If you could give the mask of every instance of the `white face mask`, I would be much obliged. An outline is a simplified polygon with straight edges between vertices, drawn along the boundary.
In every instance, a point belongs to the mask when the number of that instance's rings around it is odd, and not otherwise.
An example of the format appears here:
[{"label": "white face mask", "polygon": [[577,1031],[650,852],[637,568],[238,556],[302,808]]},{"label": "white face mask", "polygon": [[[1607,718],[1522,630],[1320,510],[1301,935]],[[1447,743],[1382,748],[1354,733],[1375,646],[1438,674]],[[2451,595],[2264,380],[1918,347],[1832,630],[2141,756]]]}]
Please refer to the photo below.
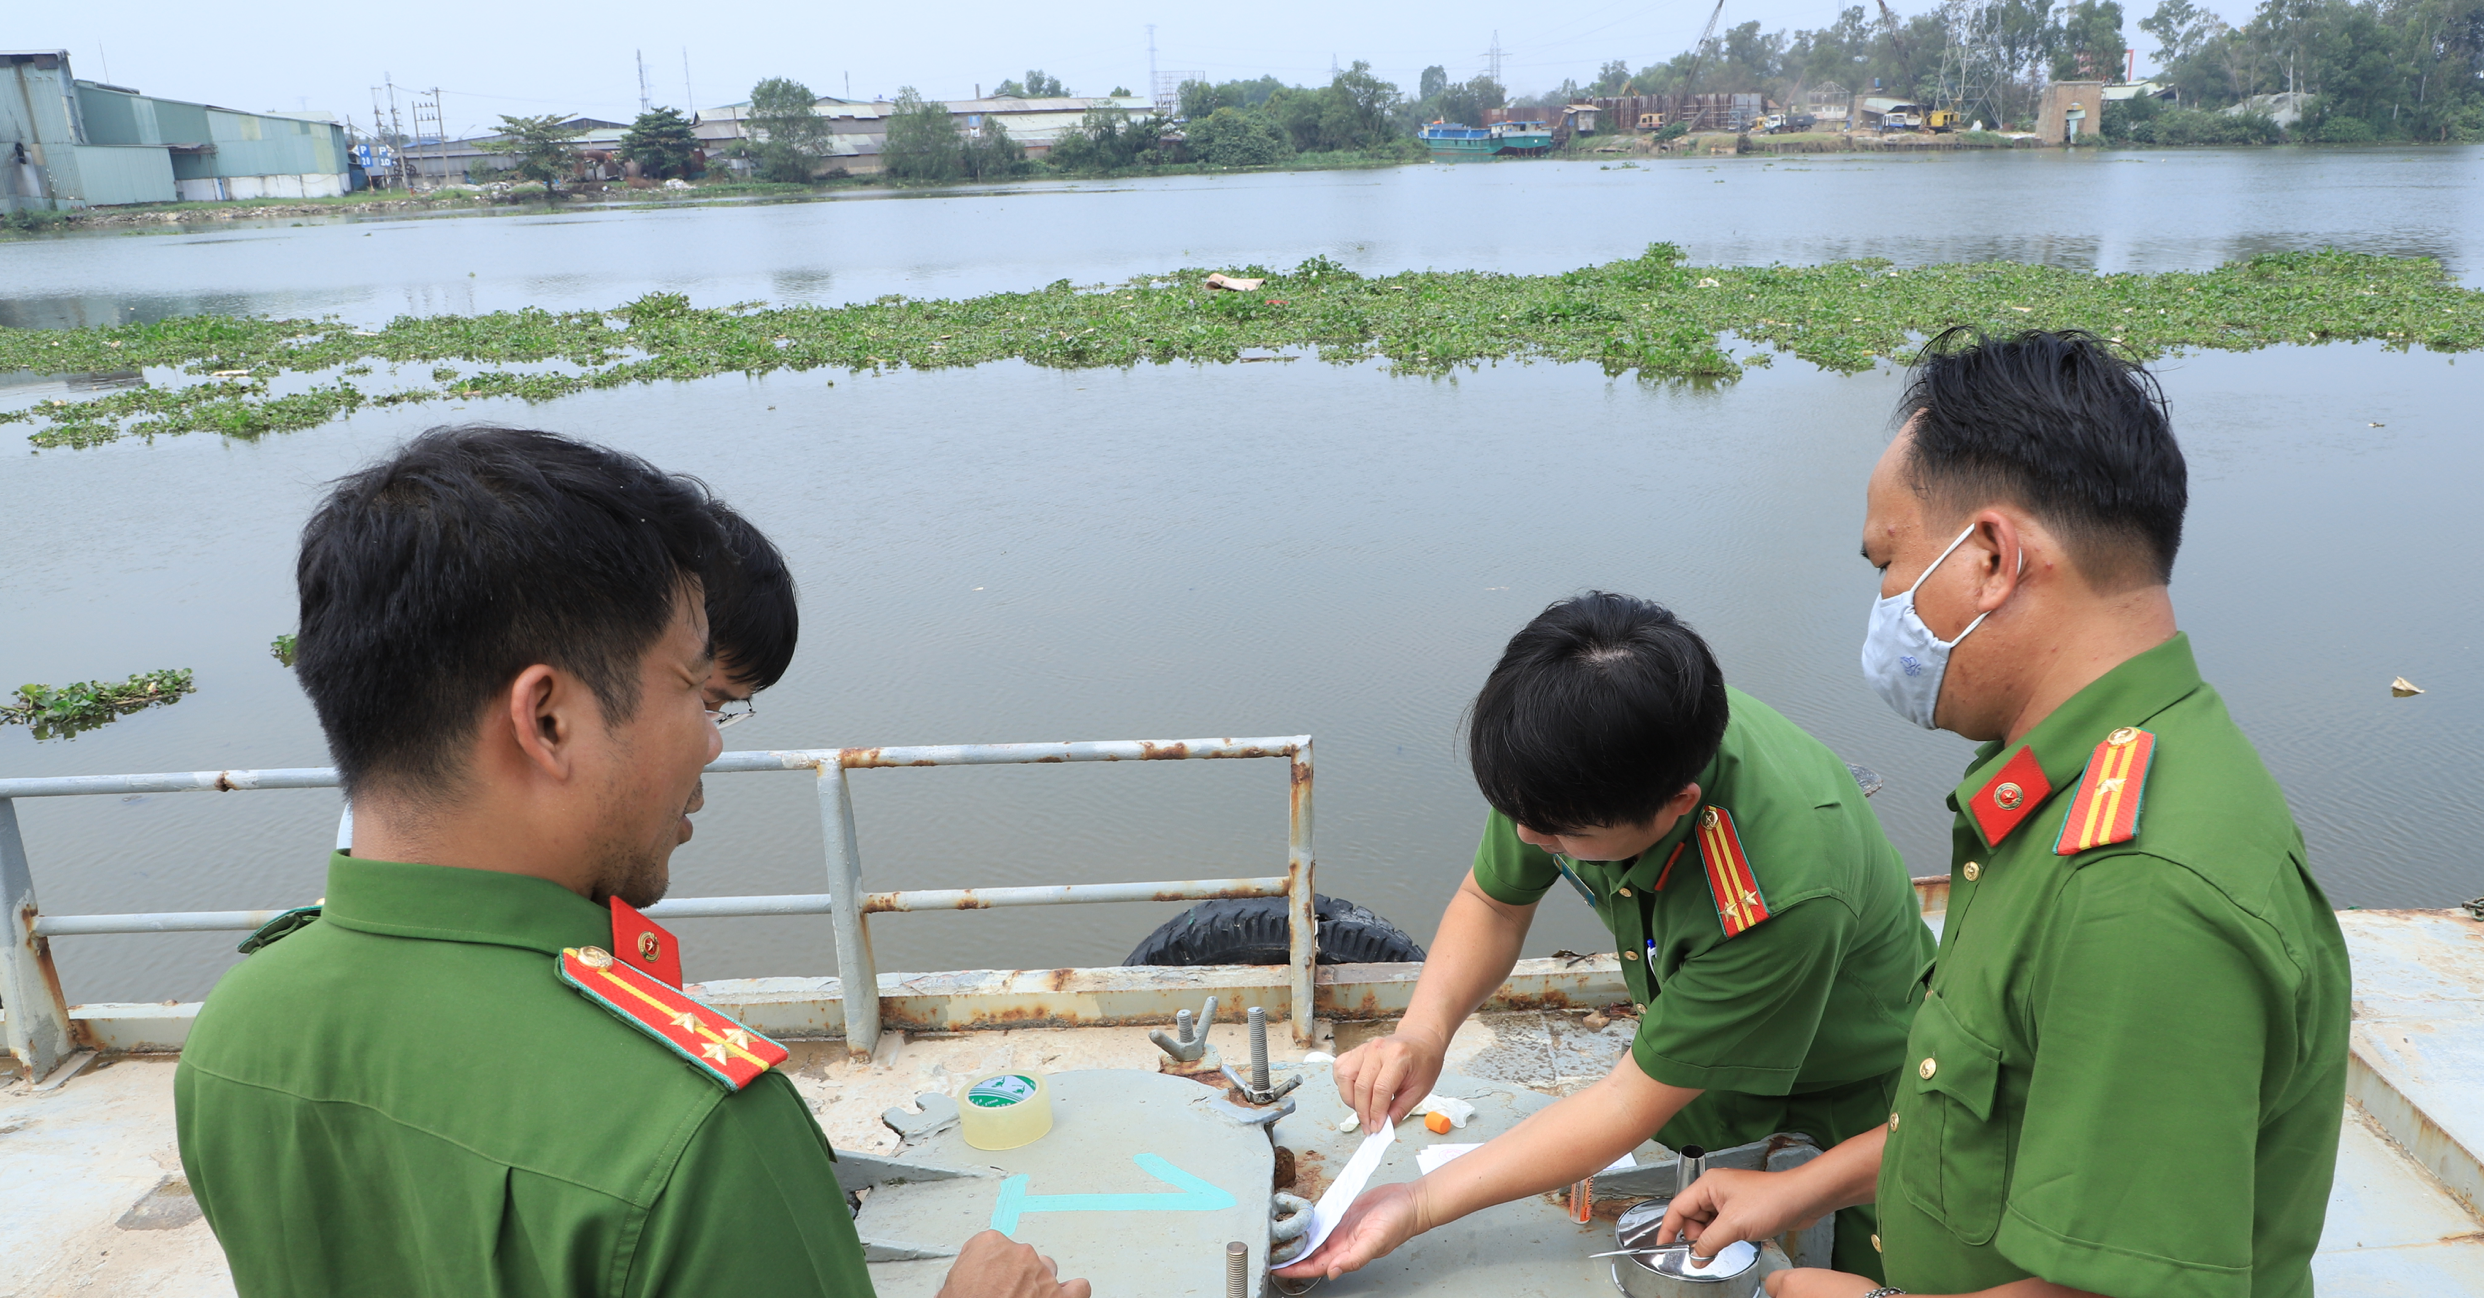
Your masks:
[{"label": "white face mask", "polygon": [[1904,593],[1875,601],[1861,653],[1861,670],[1872,687],[1900,716],[1926,729],[1935,729],[1935,711],[1949,655],[1990,613],[1980,614],[1951,641],[1941,641],[1918,616],[1914,596],[1924,580],[1975,531],[1970,524]]}]

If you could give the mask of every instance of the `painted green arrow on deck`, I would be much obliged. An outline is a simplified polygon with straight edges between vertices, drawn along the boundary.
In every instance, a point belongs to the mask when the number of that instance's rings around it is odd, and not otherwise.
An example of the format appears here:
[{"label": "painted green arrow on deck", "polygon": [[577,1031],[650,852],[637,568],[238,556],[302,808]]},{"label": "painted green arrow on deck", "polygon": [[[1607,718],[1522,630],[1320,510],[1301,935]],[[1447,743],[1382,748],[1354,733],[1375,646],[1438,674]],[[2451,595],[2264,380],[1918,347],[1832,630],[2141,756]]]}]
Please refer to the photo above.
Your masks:
[{"label": "painted green arrow on deck", "polygon": [[1140,1152],[1132,1158],[1149,1175],[1177,1188],[1177,1193],[1147,1193],[1028,1195],[1029,1175],[1020,1174],[1005,1178],[1000,1188],[990,1223],[991,1229],[1013,1236],[1021,1214],[1043,1212],[1210,1212],[1232,1207],[1237,1202],[1229,1192],[1176,1167],[1158,1155]]}]

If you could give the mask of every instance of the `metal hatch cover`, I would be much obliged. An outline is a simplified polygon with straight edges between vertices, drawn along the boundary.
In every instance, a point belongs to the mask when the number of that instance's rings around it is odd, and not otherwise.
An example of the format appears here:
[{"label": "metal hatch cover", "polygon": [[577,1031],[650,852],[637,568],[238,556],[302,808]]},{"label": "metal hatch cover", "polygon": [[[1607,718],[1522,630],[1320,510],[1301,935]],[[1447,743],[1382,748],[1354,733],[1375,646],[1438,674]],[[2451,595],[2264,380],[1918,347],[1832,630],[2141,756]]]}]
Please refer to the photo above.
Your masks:
[{"label": "metal hatch cover", "polygon": [[[1086,1070],[1050,1074],[1054,1122],[1050,1133],[1019,1149],[986,1152],[967,1145],[954,1125],[904,1147],[896,1157],[961,1169],[989,1169],[989,1175],[878,1185],[864,1201],[855,1225],[865,1240],[923,1242],[951,1252],[981,1229],[995,1228],[1055,1259],[1062,1277],[1087,1277],[1098,1293],[1223,1298],[1227,1242],[1245,1242],[1254,1281],[1265,1271],[1274,1160],[1263,1130],[1238,1124],[1209,1109],[1224,1092],[1183,1078],[1131,1070]],[[927,1298],[936,1293],[952,1261],[937,1257],[874,1262],[869,1269],[880,1298]]]}]

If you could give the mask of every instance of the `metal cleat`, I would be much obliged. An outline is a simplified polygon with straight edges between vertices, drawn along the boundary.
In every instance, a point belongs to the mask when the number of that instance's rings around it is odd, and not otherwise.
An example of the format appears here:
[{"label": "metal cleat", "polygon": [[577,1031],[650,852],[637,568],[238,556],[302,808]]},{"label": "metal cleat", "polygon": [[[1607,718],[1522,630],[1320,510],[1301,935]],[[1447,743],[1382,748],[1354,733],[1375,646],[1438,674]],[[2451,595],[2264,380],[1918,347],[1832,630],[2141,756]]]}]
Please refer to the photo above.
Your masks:
[{"label": "metal cleat", "polygon": [[1207,1028],[1214,1021],[1217,1009],[1217,999],[1209,996],[1195,1024],[1189,1010],[1177,1011],[1175,1035],[1169,1036],[1160,1029],[1151,1030],[1148,1038],[1177,1063],[1198,1064],[1209,1051]]},{"label": "metal cleat", "polygon": [[957,1124],[960,1118],[958,1107],[953,1099],[937,1093],[926,1093],[917,1096],[920,1113],[909,1113],[902,1108],[892,1107],[882,1113],[882,1122],[899,1136],[904,1144],[919,1143]]},{"label": "metal cleat", "polygon": [[1273,1141],[1273,1124],[1297,1112],[1297,1102],[1291,1099],[1265,1107],[1246,1107],[1220,1096],[1214,1096],[1204,1102],[1208,1109],[1243,1126],[1257,1126],[1269,1130]]}]

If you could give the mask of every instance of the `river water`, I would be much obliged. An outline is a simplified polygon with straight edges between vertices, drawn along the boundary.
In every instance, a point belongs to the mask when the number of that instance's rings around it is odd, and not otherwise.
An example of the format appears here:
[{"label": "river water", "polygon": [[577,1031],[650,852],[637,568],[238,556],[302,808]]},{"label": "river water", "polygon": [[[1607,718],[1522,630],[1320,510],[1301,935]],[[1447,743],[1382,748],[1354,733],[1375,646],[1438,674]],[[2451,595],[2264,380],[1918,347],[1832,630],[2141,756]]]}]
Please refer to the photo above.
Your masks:
[{"label": "river water", "polygon": [[[1320,883],[1428,936],[1483,817],[1457,756],[1456,717],[1510,632],[1551,599],[1594,586],[1664,598],[1711,638],[1731,678],[1889,780],[1874,804],[1917,874],[1946,868],[1946,793],[1969,746],[1899,722],[1863,686],[1853,664],[1875,578],[1855,555],[1863,477],[1884,443],[1902,374],[1831,375],[1787,359],[1720,389],[1646,385],[1579,366],[1506,365],[1435,380],[1298,362],[1061,373],[1011,363],[930,374],[733,376],[524,404],[381,411],[252,445],[193,437],[0,460],[0,678],[56,682],[186,665],[198,694],[67,743],[0,730],[0,775],[315,765],[325,760],[312,712],[264,645],[292,625],[291,538],[323,483],[438,419],[518,420],[605,440],[707,479],[781,541],[804,584],[807,639],[790,675],[728,739],[733,747],[1310,733],[1317,737]],[[2328,244],[2438,256],[2466,283],[2484,275],[2484,149],[1735,161],[1608,171],[1575,162],[1175,180],[632,213],[399,219],[0,243],[0,314],[30,324],[214,309],[346,314],[602,304],[667,287],[703,303],[966,292],[1324,253],[1372,270],[1427,266],[1543,271],[1603,260],[1667,237],[1708,261],[2015,256],[2104,269],[2194,267],[2261,250]],[[2483,361],[2339,346],[2180,357],[2161,369],[2193,468],[2193,510],[2173,593],[2205,668],[2287,788],[2321,877],[2338,905],[2444,905],[2484,891],[2479,601],[2466,524],[2484,467],[2474,415]],[[863,771],[854,790],[867,882],[878,889],[1218,876],[1282,870],[1286,786],[1281,762]],[[28,801],[19,808],[44,910],[56,913],[281,906],[315,898],[338,804],[332,791]],[[873,943],[887,969],[1114,963],[1175,905],[880,916]],[[681,897],[825,888],[811,782],[792,774],[721,777],[674,874]],[[72,1000],[196,998],[233,959],[228,935],[68,939],[57,947]],[[691,978],[833,971],[823,917],[685,924]],[[1528,950],[1598,947],[1592,917],[1554,895]],[[2380,230],[2355,212],[2420,212]],[[2392,700],[2401,673],[2433,692]]]}]

